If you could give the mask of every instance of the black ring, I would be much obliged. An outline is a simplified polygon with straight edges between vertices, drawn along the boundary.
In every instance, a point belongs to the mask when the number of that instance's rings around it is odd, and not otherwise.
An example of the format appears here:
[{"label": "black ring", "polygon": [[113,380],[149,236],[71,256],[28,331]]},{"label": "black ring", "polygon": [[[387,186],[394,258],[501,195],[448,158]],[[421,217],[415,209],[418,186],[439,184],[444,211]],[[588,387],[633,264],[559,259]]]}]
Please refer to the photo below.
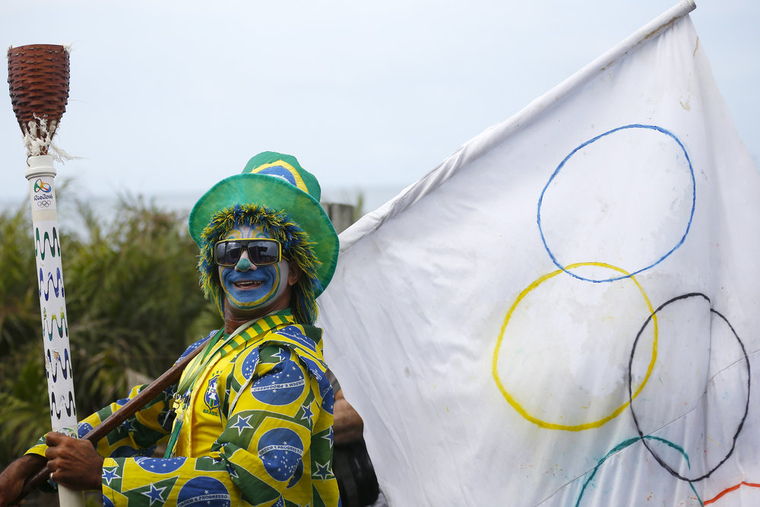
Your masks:
[{"label": "black ring", "polygon": [[750,398],[751,377],[750,364],[746,350],[743,343],[730,323],[725,317],[714,309],[710,308],[711,313],[719,316],[729,327],[742,349],[747,367],[748,380],[747,381],[747,400],[745,406],[745,411],[743,416],[734,435],[731,448],[723,459],[714,467],[705,474],[699,477],[691,479],[682,476],[672,468],[650,448],[640,427],[633,407],[632,384],[632,365],[636,348],[639,338],[653,317],[661,310],[668,305],[674,302],[696,296],[703,297],[709,304],[711,301],[707,296],[701,293],[690,293],[675,297],[659,306],[647,319],[638,333],[634,341],[630,357],[628,371],[628,381],[629,405],[634,422],[641,441],[656,461],[672,475],[684,481],[691,482],[697,482],[707,478],[724,463],[732,454],[735,448],[738,436],[742,430],[743,426],[748,414]]}]

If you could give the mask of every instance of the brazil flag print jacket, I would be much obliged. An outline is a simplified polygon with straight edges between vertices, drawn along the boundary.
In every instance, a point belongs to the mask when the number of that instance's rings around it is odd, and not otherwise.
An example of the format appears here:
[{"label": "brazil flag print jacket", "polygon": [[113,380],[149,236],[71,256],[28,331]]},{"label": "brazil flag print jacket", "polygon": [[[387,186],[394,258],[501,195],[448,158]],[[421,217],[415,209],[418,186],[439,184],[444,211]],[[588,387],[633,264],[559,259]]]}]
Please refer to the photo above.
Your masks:
[{"label": "brazil flag print jacket", "polygon": [[[179,382],[180,386],[191,384],[184,392],[177,392],[176,386],[167,390],[99,442],[96,449],[104,458],[102,482],[104,506],[213,506],[334,507],[340,504],[337,482],[332,472],[332,447],[333,395],[322,356],[321,329],[296,324],[289,309],[258,320],[235,336],[220,335],[213,346],[198,355],[199,363],[189,365]],[[79,422],[79,434],[83,435],[125,403],[126,399],[116,402]],[[156,446],[167,443],[169,448],[164,458],[153,457]],[[27,452],[44,454],[45,446],[41,443]],[[144,386],[132,389],[130,397],[136,396]],[[205,340],[200,340],[184,353],[188,353]],[[188,383],[188,375],[196,377]]]}]

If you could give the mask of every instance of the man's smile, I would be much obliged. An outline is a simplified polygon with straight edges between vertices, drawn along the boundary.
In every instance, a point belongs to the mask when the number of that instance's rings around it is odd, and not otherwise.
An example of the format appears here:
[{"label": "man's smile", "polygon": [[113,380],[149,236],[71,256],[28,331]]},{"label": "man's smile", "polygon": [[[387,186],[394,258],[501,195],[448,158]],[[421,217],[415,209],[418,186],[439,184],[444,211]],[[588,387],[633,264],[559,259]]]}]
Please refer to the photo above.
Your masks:
[{"label": "man's smile", "polygon": [[233,283],[236,289],[245,290],[255,289],[260,287],[265,283],[261,280],[241,280]]}]

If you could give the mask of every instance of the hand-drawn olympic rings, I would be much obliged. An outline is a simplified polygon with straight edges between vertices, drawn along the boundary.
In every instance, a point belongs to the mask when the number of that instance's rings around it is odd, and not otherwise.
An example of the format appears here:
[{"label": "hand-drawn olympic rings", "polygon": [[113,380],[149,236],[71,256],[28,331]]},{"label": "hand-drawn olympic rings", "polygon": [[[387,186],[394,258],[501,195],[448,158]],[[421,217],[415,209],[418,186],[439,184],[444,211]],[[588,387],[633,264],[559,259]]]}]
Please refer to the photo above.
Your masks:
[{"label": "hand-drawn olympic rings", "polygon": [[598,279],[586,278],[574,273],[569,272],[550,247],[547,241],[542,220],[542,208],[547,190],[568,161],[580,150],[605,137],[618,132],[631,129],[646,129],[664,134],[676,142],[685,157],[690,172],[691,190],[691,208],[686,229],[682,236],[669,251],[653,262],[646,261],[647,265],[637,269],[626,276],[636,275],[660,263],[682,245],[689,232],[691,226],[696,204],[696,183],[692,164],[687,151],[679,139],[671,132],[663,128],[653,125],[632,124],[613,129],[599,135],[585,142],[576,148],[562,160],[549,179],[542,191],[538,201],[537,220],[538,227],[543,245],[552,261],[558,268],[579,279],[597,283],[614,281],[625,277],[615,277],[607,279]]},{"label": "hand-drawn olympic rings", "polygon": [[[579,507],[584,496],[586,489],[602,465],[607,459],[633,444],[642,440],[644,441],[649,440],[657,441],[666,445],[674,449],[680,453],[686,461],[687,465],[690,465],[689,457],[683,449],[668,440],[659,437],[649,436],[645,436],[642,438],[632,438],[627,440],[616,446],[605,455],[597,464],[584,482],[580,493],[574,507]],[[700,504],[702,504],[700,497],[693,485],[690,482],[690,486]]]},{"label": "hand-drawn olympic rings", "polygon": [[654,320],[658,312],[669,305],[677,301],[693,297],[703,297],[709,304],[710,300],[706,295],[699,293],[688,293],[671,299],[660,305],[644,323],[637,335],[632,348],[628,371],[628,381],[629,403],[633,420],[640,438],[655,460],[672,475],[684,481],[697,482],[707,478],[725,462],[732,454],[735,448],[737,439],[742,429],[748,413],[750,400],[750,382],[751,376],[749,359],[743,343],[732,326],[725,317],[714,309],[710,308],[710,312],[720,318],[727,324],[740,346],[747,366],[748,381],[747,386],[747,396],[744,413],[733,437],[731,447],[725,456],[717,465],[701,476],[694,478],[683,477],[662,459],[647,443],[634,409],[633,400],[641,390],[640,386],[634,394],[631,387],[632,379],[631,368],[639,338],[649,324],[650,320]]},{"label": "hand-drawn olympic rings", "polygon": [[[625,402],[614,410],[608,415],[598,420],[585,423],[572,425],[555,423],[542,420],[529,413],[516,398],[511,395],[503,385],[498,372],[498,358],[504,335],[510,320],[515,310],[523,299],[532,291],[544,282],[566,271],[562,268],[543,276],[529,285],[526,289],[522,291],[507,313],[499,335],[492,362],[492,372],[498,388],[509,404],[522,416],[529,421],[543,428],[555,430],[580,431],[600,427],[616,417],[626,409],[630,401]],[[566,269],[573,269],[581,267],[592,266],[610,269],[624,275],[618,278],[630,278],[638,288],[647,306],[650,316],[653,312],[653,308],[646,294],[636,278],[622,269],[607,264],[595,262],[586,262],[568,265]],[[657,349],[658,345],[657,336],[658,332],[656,316],[651,316],[654,331],[652,351],[652,356],[645,375],[639,386],[630,398],[636,398],[646,384],[653,370],[657,357]]]},{"label": "hand-drawn olympic rings", "polygon": [[741,487],[760,488],[760,484],[756,483],[752,483],[743,481],[735,485],[725,489],[714,497],[712,499],[706,500],[703,503],[704,506],[709,505],[716,502],[728,494],[741,488]]}]

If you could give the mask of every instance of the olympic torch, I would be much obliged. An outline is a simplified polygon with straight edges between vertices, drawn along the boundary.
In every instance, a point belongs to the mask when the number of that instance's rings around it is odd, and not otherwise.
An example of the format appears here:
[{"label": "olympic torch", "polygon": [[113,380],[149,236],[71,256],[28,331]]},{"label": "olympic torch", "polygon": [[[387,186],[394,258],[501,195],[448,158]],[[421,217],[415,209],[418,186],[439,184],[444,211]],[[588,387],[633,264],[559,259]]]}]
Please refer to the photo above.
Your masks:
[{"label": "olympic torch", "polygon": [[[23,134],[28,156],[25,176],[29,183],[39,296],[41,310],[42,330],[52,429],[73,437],[77,437],[77,422],[61,256],[60,240],[54,182],[56,171],[53,165],[53,157],[48,154],[51,142],[65,110],[69,89],[69,53],[66,47],[55,45],[27,45],[8,49],[8,80],[13,108]],[[84,505],[83,493],[59,487],[59,500],[62,507],[80,507]]]}]

